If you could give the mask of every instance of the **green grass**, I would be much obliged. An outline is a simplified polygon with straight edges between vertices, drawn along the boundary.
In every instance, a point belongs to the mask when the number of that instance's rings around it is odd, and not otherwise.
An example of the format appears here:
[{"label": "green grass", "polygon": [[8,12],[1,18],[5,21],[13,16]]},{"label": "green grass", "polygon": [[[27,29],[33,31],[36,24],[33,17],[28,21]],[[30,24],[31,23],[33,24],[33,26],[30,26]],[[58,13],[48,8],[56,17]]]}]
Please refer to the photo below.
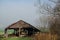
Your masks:
[{"label": "green grass", "polygon": [[11,34],[15,31],[11,29],[12,30],[7,30],[8,35],[9,34]]},{"label": "green grass", "polygon": [[[15,31],[13,30],[8,30],[7,33],[9,34],[11,34]],[[2,30],[0,30],[0,35],[4,34],[4,31]]]},{"label": "green grass", "polygon": [[0,30],[0,35],[4,34],[4,31],[2,30]]},{"label": "green grass", "polygon": [[9,37],[7,38],[3,38],[0,40],[33,40],[31,38],[27,37],[19,37],[21,38],[17,37]]}]

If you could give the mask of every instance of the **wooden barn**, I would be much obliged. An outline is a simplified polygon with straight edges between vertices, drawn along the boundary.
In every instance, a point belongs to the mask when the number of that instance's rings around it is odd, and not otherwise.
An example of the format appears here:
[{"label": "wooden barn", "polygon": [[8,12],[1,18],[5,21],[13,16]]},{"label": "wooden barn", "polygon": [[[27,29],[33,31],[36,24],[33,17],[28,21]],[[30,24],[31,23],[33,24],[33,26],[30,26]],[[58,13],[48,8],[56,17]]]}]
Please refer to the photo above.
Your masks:
[{"label": "wooden barn", "polygon": [[12,24],[5,28],[5,34],[7,38],[9,34],[8,33],[7,34],[8,30],[13,29],[14,31],[12,34],[16,36],[30,36],[37,33],[38,32],[39,32],[41,31],[30,24],[22,20],[20,20]]}]

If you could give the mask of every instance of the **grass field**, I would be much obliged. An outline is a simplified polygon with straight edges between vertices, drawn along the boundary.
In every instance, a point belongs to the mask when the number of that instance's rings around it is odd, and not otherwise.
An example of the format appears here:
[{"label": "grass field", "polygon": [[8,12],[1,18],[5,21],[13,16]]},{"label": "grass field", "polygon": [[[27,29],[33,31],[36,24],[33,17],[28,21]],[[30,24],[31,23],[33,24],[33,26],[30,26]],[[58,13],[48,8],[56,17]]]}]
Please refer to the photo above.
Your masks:
[{"label": "grass field", "polygon": [[2,30],[0,30],[0,35],[4,34],[4,31]]},{"label": "grass field", "polygon": [[33,40],[31,38],[27,37],[19,37],[21,38],[17,37],[18,38],[14,37],[9,37],[7,38],[0,38],[0,40]]}]

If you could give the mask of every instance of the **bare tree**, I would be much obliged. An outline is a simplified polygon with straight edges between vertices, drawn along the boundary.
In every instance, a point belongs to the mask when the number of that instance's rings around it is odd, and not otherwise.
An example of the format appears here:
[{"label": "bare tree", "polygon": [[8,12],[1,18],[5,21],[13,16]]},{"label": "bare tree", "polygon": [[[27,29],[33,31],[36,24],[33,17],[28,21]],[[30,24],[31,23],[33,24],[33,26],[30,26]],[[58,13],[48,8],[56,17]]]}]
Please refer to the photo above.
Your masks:
[{"label": "bare tree", "polygon": [[[37,0],[38,4],[38,9],[39,13],[44,14],[52,14],[53,12],[53,8],[49,3],[43,2],[43,5],[40,0]],[[53,1],[52,5],[54,3]]]},{"label": "bare tree", "polygon": [[[51,33],[54,34],[60,35],[60,0],[48,0],[51,2],[55,4],[55,6],[53,7],[47,3],[40,4],[42,3],[40,2],[38,7],[39,11],[38,9],[39,13],[47,15],[46,14],[52,15],[52,17],[50,16],[48,20],[49,20],[49,24]],[[39,1],[40,0],[38,0],[38,1]]]},{"label": "bare tree", "polygon": [[[52,14],[53,16],[53,10],[54,8],[49,4],[45,2],[41,3],[41,0],[37,0],[38,4],[37,6],[39,14],[43,14],[42,20],[40,15],[40,17],[41,25],[43,21],[44,26],[44,28],[46,24],[48,24],[48,22],[50,22],[52,18],[51,19],[51,15],[53,18]],[[45,0],[43,0],[43,1],[44,1]],[[52,2],[52,4],[53,4],[53,3]],[[46,22],[47,22],[47,23],[46,23]]]},{"label": "bare tree", "polygon": [[58,35],[60,35],[60,0],[59,0],[56,2],[56,6],[55,6],[53,14],[54,14],[55,19],[53,25],[52,23],[50,28],[52,33],[54,33]]}]

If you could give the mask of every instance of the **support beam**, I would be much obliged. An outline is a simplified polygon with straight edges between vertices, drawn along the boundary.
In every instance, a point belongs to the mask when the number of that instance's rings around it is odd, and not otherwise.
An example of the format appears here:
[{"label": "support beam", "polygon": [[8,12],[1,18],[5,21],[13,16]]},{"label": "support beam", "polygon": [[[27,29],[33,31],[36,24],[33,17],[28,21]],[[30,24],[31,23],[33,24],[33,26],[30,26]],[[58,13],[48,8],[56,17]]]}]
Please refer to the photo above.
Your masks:
[{"label": "support beam", "polygon": [[19,36],[20,38],[20,34],[21,30],[19,26],[19,28]]},{"label": "support beam", "polygon": [[7,28],[6,30],[5,28],[5,35],[4,35],[7,39],[8,37]]}]

